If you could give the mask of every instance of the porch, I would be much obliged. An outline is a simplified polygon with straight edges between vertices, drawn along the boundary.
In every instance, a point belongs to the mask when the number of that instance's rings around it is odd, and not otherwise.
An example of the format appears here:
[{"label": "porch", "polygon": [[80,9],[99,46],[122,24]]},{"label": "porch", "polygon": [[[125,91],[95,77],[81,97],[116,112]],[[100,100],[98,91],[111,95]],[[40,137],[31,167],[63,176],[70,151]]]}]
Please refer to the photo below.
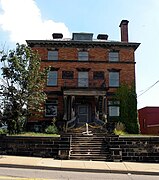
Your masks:
[{"label": "porch", "polygon": [[99,125],[103,125],[106,123],[107,119],[107,105],[106,90],[98,90],[81,88],[79,89],[74,88],[72,89],[66,89],[63,91],[64,99],[64,116],[63,118],[66,122],[66,130],[73,128],[81,127],[87,123],[90,124],[90,123],[94,123]]}]

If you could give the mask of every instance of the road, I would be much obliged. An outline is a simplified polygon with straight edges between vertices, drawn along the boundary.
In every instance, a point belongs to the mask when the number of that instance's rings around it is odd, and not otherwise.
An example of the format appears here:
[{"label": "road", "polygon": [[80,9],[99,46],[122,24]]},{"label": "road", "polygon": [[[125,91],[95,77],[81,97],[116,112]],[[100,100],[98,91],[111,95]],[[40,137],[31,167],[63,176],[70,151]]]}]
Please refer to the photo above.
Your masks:
[{"label": "road", "polygon": [[103,173],[82,172],[65,171],[45,170],[28,169],[14,168],[4,168],[0,167],[0,180],[42,180],[40,179],[47,180],[90,180],[105,180],[103,179],[110,180],[150,180],[155,180],[159,179],[159,176],[142,175],[124,174]]}]

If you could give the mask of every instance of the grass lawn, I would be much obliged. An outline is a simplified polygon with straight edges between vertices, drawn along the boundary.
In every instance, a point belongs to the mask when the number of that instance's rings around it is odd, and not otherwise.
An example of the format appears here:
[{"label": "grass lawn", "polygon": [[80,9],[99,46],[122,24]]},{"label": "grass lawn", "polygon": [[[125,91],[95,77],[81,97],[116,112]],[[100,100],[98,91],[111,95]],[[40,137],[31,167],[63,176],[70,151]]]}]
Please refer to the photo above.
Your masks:
[{"label": "grass lawn", "polygon": [[56,134],[50,134],[42,133],[28,132],[23,132],[25,133],[16,134],[12,136],[32,136],[37,137],[35,136],[39,137],[43,137],[47,136],[48,138],[48,136],[55,137],[60,137],[60,135]]},{"label": "grass lawn", "polygon": [[126,137],[159,137],[159,136],[155,135],[154,135],[146,134],[148,135],[144,134],[128,134],[120,135],[119,133],[119,136]]}]

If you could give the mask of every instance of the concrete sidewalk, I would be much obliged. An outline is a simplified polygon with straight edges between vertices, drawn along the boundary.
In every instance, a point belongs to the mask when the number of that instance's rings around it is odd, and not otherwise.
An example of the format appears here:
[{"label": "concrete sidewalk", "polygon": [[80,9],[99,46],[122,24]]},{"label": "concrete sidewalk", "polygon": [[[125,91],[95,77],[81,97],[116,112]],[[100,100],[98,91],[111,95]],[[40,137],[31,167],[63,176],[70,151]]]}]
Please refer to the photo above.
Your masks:
[{"label": "concrete sidewalk", "polygon": [[94,172],[98,173],[102,172],[109,173],[123,173],[129,174],[127,173],[136,174],[159,175],[159,164],[151,163],[144,163],[124,162],[111,162],[91,161],[87,161],[67,160],[56,160],[49,158],[26,157],[16,156],[9,156],[1,155],[0,158],[0,167],[17,168],[41,169],[52,170],[61,170],[65,171],[68,170],[73,171],[90,172]]}]

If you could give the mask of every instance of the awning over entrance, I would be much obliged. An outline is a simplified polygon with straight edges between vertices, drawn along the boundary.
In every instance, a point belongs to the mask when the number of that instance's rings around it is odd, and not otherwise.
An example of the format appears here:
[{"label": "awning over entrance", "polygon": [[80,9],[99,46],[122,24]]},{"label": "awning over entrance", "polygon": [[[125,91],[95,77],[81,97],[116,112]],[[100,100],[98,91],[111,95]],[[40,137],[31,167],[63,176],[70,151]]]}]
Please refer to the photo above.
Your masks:
[{"label": "awning over entrance", "polygon": [[67,89],[69,90],[65,90],[64,89],[63,94],[67,96],[67,95],[78,96],[105,96],[106,94],[106,90],[95,90],[81,89]]}]

